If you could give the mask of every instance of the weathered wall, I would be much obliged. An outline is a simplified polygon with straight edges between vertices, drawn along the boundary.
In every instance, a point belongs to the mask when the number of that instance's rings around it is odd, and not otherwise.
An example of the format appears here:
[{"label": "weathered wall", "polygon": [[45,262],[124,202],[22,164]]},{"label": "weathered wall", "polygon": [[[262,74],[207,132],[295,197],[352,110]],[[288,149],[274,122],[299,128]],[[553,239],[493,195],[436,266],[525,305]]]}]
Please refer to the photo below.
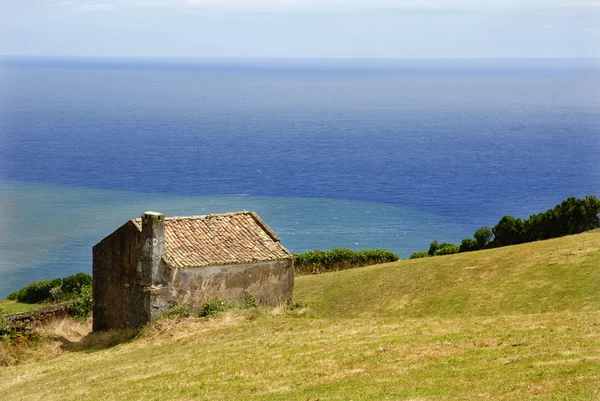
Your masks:
[{"label": "weathered wall", "polygon": [[139,289],[136,284],[139,280],[139,275],[137,271],[139,232],[132,222],[128,222],[93,247],[93,331],[114,328],[122,328],[132,324],[138,323],[138,318],[143,308],[139,303],[144,301],[140,298]]},{"label": "weathered wall", "polygon": [[177,270],[165,267],[163,274],[169,283],[163,293],[167,304],[189,305],[193,310],[199,308],[207,301],[215,299],[238,301],[243,301],[246,294],[254,295],[261,305],[274,306],[292,301],[294,286],[294,272],[292,259],[285,260],[247,264],[217,266],[181,269]]}]

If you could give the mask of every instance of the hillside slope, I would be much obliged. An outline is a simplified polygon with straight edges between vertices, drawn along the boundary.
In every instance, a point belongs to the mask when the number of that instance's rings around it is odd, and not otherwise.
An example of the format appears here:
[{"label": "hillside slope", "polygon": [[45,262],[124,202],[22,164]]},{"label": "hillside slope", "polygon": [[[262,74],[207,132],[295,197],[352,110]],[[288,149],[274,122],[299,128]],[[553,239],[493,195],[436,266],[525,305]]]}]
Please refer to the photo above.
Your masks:
[{"label": "hillside slope", "polygon": [[298,278],[296,282],[296,298],[309,301],[312,310],[317,316],[332,317],[380,316],[393,318],[434,316],[443,317],[480,316],[539,313],[553,311],[569,311],[600,310],[600,230],[555,239],[489,250],[422,259],[409,260],[316,276]]},{"label": "hillside slope", "polygon": [[296,299],[309,305],[306,311],[235,311],[213,319],[183,318],[161,321],[145,329],[137,338],[113,347],[88,345],[107,343],[111,334],[91,334],[79,342],[59,338],[67,352],[54,359],[0,369],[0,399],[78,400],[83,399],[112,400],[143,399],[269,400],[498,399],[600,399],[600,230],[564,238],[486,251],[387,264],[297,279]]}]

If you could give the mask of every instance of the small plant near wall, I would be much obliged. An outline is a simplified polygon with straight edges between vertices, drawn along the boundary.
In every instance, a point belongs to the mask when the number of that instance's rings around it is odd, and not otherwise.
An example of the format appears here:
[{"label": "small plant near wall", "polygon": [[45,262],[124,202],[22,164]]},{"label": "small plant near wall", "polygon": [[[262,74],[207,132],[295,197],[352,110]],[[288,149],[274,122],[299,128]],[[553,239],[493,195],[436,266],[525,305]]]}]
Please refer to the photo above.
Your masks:
[{"label": "small plant near wall", "polygon": [[81,287],[79,296],[73,300],[72,304],[73,310],[73,316],[81,320],[87,320],[91,316],[93,303],[92,292],[92,288],[89,284],[88,286]]}]

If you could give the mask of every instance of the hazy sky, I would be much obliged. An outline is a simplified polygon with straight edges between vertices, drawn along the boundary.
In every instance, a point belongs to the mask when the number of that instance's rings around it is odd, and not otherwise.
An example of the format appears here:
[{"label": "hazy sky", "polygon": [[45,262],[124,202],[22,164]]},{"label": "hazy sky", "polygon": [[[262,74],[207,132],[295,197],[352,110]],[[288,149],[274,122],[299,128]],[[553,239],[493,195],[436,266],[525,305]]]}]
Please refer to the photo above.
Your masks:
[{"label": "hazy sky", "polygon": [[107,0],[101,1],[19,0],[0,0],[0,54],[12,55],[220,57],[333,57],[424,58],[554,57],[600,57],[600,0],[289,0]]}]

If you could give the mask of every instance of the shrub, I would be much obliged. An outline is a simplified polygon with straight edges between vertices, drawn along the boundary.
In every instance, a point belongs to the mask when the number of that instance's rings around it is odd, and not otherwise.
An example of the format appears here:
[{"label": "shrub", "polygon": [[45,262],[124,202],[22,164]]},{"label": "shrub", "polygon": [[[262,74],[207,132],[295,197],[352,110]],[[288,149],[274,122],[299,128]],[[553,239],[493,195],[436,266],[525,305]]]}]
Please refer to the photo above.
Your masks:
[{"label": "shrub", "polygon": [[57,301],[61,299],[63,295],[62,288],[57,286],[57,287],[52,288],[50,291],[50,301]]},{"label": "shrub", "polygon": [[464,239],[463,239],[459,248],[459,252],[468,252],[478,250],[477,243],[474,239],[470,238],[466,238]]},{"label": "shrub", "polygon": [[212,317],[231,309],[244,309],[258,310],[259,304],[258,300],[253,294],[245,293],[243,302],[229,301],[225,301],[218,299],[213,299],[208,301],[203,304],[200,310],[196,315],[200,317]]},{"label": "shrub", "polygon": [[438,247],[435,252],[434,256],[438,256],[445,255],[454,254],[459,252],[459,247],[456,245],[448,243],[443,243],[438,246]]},{"label": "shrub", "polygon": [[58,287],[60,288],[62,284],[62,280],[60,279],[44,280],[31,283],[20,289],[8,295],[6,299],[15,300],[24,303],[37,303],[52,299],[52,292],[54,288]]},{"label": "shrub", "polygon": [[311,274],[342,270],[356,267],[396,261],[400,258],[394,253],[383,249],[375,250],[368,250],[354,251],[344,248],[337,248],[329,251],[313,250],[301,254],[295,255],[295,267],[296,273],[303,274]]},{"label": "shrub", "polygon": [[52,279],[33,282],[16,291],[9,294],[6,298],[10,300],[15,300],[19,302],[33,304],[31,303],[49,302],[54,301],[75,299],[81,295],[84,288],[92,286],[92,279],[91,275],[83,273],[77,273],[77,274],[63,278]]},{"label": "shrub", "polygon": [[417,252],[412,252],[409,258],[410,259],[414,259],[430,257],[429,252],[427,251],[421,251]]},{"label": "shrub", "polygon": [[92,277],[91,275],[79,272],[77,274],[63,278],[62,281],[62,286],[61,288],[63,293],[66,297],[73,296],[77,296],[82,293],[82,289],[85,287],[92,287]]},{"label": "shrub", "polygon": [[72,302],[73,312],[73,316],[81,320],[87,320],[91,316],[93,303],[92,294],[92,288],[90,284],[79,289],[80,293]]},{"label": "shrub", "polygon": [[210,317],[215,316],[219,313],[224,311],[230,308],[228,304],[223,301],[218,299],[214,299],[209,301],[204,304],[198,314],[201,317]]},{"label": "shrub", "polygon": [[176,305],[161,313],[160,318],[163,319],[169,319],[179,317],[188,317],[196,315],[190,310],[190,309],[187,305]]},{"label": "shrub", "polygon": [[[445,255],[452,254],[460,252],[459,246],[449,243],[440,243],[436,240],[431,243],[428,251],[422,251],[414,252],[410,255],[410,259],[414,259]],[[474,240],[470,240],[474,242]]]}]

